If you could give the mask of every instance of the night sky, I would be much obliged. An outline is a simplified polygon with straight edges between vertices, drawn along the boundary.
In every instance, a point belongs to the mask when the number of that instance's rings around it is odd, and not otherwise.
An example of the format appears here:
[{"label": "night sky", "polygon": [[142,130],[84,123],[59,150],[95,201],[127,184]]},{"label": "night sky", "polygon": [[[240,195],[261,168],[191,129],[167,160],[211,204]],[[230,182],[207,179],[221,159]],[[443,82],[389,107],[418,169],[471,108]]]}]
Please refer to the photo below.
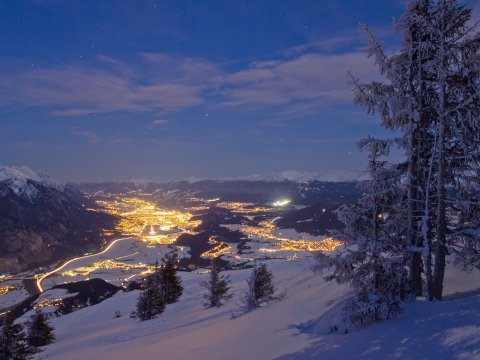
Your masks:
[{"label": "night sky", "polygon": [[[377,70],[363,51],[364,41],[357,29],[359,24],[366,23],[374,29],[389,51],[393,51],[402,41],[392,30],[393,20],[399,18],[405,7],[404,0],[228,1],[123,1],[2,0],[0,6],[0,165],[29,165],[63,181],[117,180],[138,179],[167,180],[189,177],[231,177],[255,173],[265,175],[287,170],[319,172],[331,170],[362,170],[366,162],[355,146],[358,139],[368,134],[382,136],[377,120],[353,104],[347,70],[364,80],[378,79]],[[478,1],[468,1],[469,7],[478,6]]]}]

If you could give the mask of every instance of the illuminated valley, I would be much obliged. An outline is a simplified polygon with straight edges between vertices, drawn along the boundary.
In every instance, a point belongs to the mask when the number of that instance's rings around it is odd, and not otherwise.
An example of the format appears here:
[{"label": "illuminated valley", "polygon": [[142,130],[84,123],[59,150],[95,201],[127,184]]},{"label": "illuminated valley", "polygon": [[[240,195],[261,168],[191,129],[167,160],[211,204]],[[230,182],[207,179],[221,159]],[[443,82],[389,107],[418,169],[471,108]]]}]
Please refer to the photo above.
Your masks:
[{"label": "illuminated valley", "polygon": [[269,240],[276,247],[272,249],[259,249],[262,251],[273,253],[278,251],[296,251],[294,252],[303,251],[309,252],[316,251],[330,251],[335,249],[341,243],[331,238],[313,239],[305,238],[302,236],[296,239],[289,238],[284,235],[281,230],[278,230],[274,224],[274,220],[269,221],[263,221],[257,227],[247,226],[233,227],[239,229],[251,239],[264,240]]},{"label": "illuminated valley", "polygon": [[[151,243],[164,244],[172,244],[176,239],[179,233],[184,231],[189,233],[194,228],[200,224],[200,222],[190,221],[192,214],[175,210],[168,210],[159,208],[155,203],[136,197],[125,197],[117,196],[110,200],[97,200],[97,204],[105,209],[105,211],[120,218],[116,226],[115,231],[123,236],[130,236],[139,237],[143,240]],[[111,231],[106,229],[105,234],[111,234]]]},{"label": "illuminated valley", "polygon": [[[332,239],[301,234],[289,229],[279,230],[275,224],[278,216],[289,206],[289,200],[281,200],[269,205],[265,205],[246,202],[230,202],[213,199],[190,198],[184,209],[162,208],[149,196],[143,194],[133,195],[110,195],[97,199],[97,204],[107,212],[119,218],[114,231],[105,230],[106,235],[115,233],[125,237],[100,254],[78,258],[48,273],[39,276],[38,285],[43,289],[57,284],[98,277],[118,285],[143,276],[152,271],[155,261],[160,261],[168,254],[174,254],[185,263],[190,271],[205,264],[204,259],[219,257],[231,265],[246,264],[252,261],[285,260],[292,260],[310,255],[312,251],[330,251],[340,244]],[[176,244],[178,237],[190,234],[193,242],[197,241],[194,235],[201,234],[203,224],[210,215],[219,213],[226,213],[225,217],[218,219],[218,225],[235,234],[241,233],[243,237],[243,247],[237,242],[230,242],[227,236],[219,236],[214,233],[209,234],[207,242],[197,258],[193,257],[190,249],[195,246],[194,242],[189,246]],[[221,224],[234,216],[241,216],[237,224]]]},{"label": "illuminated valley", "polygon": [[[321,237],[315,239],[308,237],[307,233],[294,238],[286,236],[279,230],[275,224],[276,216],[275,218],[259,222],[257,226],[239,225],[229,225],[229,228],[243,232],[250,240],[268,240],[274,248],[262,249],[270,253],[290,251],[305,251],[309,252],[314,251],[331,251],[341,244],[334,239]],[[232,210],[235,213],[245,214],[250,220],[255,215],[265,214],[275,215],[279,208],[287,205],[291,202],[287,200],[282,200],[274,203],[273,208],[261,206],[249,203],[222,203],[218,205]]]},{"label": "illuminated valley", "polygon": [[[130,281],[140,279],[153,271],[155,262],[160,262],[168,254],[175,256],[180,261],[181,269],[192,271],[206,267],[210,258],[221,258],[228,267],[236,268],[245,266],[255,261],[288,261],[310,256],[313,251],[331,251],[340,244],[336,241],[322,236],[313,236],[290,229],[279,229],[276,224],[279,217],[291,208],[289,200],[280,200],[269,204],[235,201],[222,201],[218,198],[204,199],[193,196],[183,200],[184,206],[161,206],[162,201],[149,194],[130,193],[126,194],[91,194],[90,198],[95,200],[98,206],[89,210],[111,214],[117,217],[115,228],[102,230],[106,245],[100,252],[74,258],[53,267],[48,272],[42,271],[34,275],[37,289],[41,292],[56,285],[98,278],[116,285],[126,284]],[[0,310],[2,306],[2,299],[14,290],[12,284],[0,287]],[[48,306],[53,301],[47,300],[41,306]]]}]

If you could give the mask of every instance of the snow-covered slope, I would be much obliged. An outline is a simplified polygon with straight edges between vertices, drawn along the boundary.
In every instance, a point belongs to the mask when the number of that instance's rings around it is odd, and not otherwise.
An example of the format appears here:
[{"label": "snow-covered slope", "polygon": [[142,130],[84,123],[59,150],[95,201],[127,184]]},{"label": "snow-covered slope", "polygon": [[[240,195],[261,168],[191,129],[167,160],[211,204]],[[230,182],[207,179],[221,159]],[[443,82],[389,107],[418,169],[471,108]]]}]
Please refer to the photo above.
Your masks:
[{"label": "snow-covered slope", "polygon": [[[348,333],[328,334],[331,325],[340,324],[339,310],[348,292],[347,288],[323,281],[320,276],[311,273],[308,260],[295,262],[285,262],[270,264],[277,286],[288,291],[286,298],[279,302],[267,305],[249,313],[233,318],[231,314],[237,312],[240,294],[244,291],[249,270],[230,271],[235,295],[225,306],[218,308],[203,308],[202,302],[203,289],[197,283],[207,275],[192,273],[183,273],[185,292],[179,303],[168,305],[166,311],[157,319],[141,322],[129,318],[128,314],[134,309],[138,292],[120,293],[100,304],[86,308],[59,318],[51,319],[56,329],[57,342],[47,347],[41,355],[42,359],[103,359],[209,359],[452,359],[480,359],[480,272],[468,274],[455,271],[448,273],[445,302],[432,303],[418,301],[408,305],[400,318]],[[114,319],[114,313],[119,310],[124,316]]]},{"label": "snow-covered slope", "polygon": [[38,193],[36,184],[46,187],[53,188],[59,191],[63,191],[63,186],[51,178],[39,171],[36,171],[26,166],[0,166],[0,181],[7,185],[0,190],[4,192],[10,189],[17,195],[31,202],[35,200]]}]

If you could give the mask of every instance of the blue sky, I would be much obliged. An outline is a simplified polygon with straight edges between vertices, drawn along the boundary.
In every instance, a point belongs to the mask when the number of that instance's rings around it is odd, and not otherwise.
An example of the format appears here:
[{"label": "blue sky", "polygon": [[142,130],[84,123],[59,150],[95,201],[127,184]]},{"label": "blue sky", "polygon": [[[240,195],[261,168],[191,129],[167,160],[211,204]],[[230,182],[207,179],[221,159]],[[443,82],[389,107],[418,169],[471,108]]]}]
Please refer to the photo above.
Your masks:
[{"label": "blue sky", "polygon": [[[255,173],[270,174],[286,170],[302,170],[316,172],[332,170],[363,170],[364,158],[356,149],[355,142],[366,134],[383,135],[376,120],[354,105],[346,72],[350,71],[363,80],[378,78],[377,70],[362,51],[363,41],[357,30],[359,23],[369,24],[390,49],[401,41],[392,31],[392,21],[402,15],[406,1],[363,0],[285,1],[120,1],[4,0],[0,5],[0,164],[23,164],[38,168],[63,181],[146,179],[167,180],[188,177],[228,177]],[[469,1],[470,6],[476,6],[478,1]]]}]

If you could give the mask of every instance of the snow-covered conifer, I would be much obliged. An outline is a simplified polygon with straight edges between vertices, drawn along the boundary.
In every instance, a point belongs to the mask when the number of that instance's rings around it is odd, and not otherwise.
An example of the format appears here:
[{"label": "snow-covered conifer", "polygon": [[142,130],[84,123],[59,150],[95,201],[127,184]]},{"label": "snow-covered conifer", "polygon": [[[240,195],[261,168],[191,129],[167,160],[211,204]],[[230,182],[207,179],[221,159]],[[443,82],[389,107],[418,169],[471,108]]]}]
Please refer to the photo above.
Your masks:
[{"label": "snow-covered conifer", "polygon": [[0,340],[0,359],[11,360],[25,360],[32,359],[35,353],[38,353],[39,351],[29,346],[28,347],[27,339],[23,331],[22,325],[14,323],[13,317],[7,314],[1,329]]},{"label": "snow-covered conifer", "polygon": [[[480,184],[478,179],[480,161],[480,35],[476,23],[471,23],[471,11],[454,0],[415,0],[410,3],[405,14],[397,24],[397,29],[403,36],[403,44],[400,50],[389,56],[369,28],[361,27],[368,39],[369,53],[375,61],[384,80],[364,83],[352,76],[356,102],[369,112],[380,116],[382,126],[393,131],[391,139],[380,141],[369,138],[359,144],[370,151],[369,172],[372,180],[362,185],[363,196],[357,204],[344,206],[337,213],[345,225],[345,230],[335,235],[346,244],[330,255],[320,253],[318,269],[333,268],[331,279],[352,284],[356,294],[350,308],[350,318],[362,321],[369,314],[371,320],[389,317],[396,312],[399,302],[407,296],[427,295],[431,299],[442,299],[446,254],[454,254],[467,266],[478,266],[480,262]],[[388,148],[395,143],[404,154],[404,160],[395,164],[378,158],[388,157]]]},{"label": "snow-covered conifer", "polygon": [[342,206],[336,213],[345,226],[344,230],[332,234],[345,244],[331,254],[319,253],[317,270],[329,269],[328,280],[334,280],[340,283],[350,283],[354,290],[354,296],[346,307],[348,323],[363,324],[393,317],[400,309],[400,303],[406,296],[406,286],[407,272],[404,264],[406,259],[403,243],[398,241],[402,231],[400,217],[404,215],[397,206],[405,195],[399,188],[399,169],[378,158],[388,155],[390,142],[368,138],[359,143],[360,148],[369,150],[369,171],[371,179],[358,184],[363,194],[356,204]]},{"label": "snow-covered conifer", "polygon": [[229,294],[230,286],[229,287],[230,280],[228,275],[221,275],[218,267],[216,263],[215,259],[212,259],[210,269],[210,274],[209,279],[201,282],[200,285],[206,288],[209,292],[205,296],[205,305],[210,307],[217,306],[221,306],[224,301],[230,299],[233,294]]},{"label": "snow-covered conifer", "polygon": [[277,295],[277,290],[273,284],[273,275],[267,268],[266,264],[254,265],[250,278],[246,280],[249,287],[242,298],[242,307],[246,310],[251,310],[259,306],[263,303],[267,303],[281,299],[282,295]]},{"label": "snow-covered conifer", "polygon": [[162,285],[160,281],[160,276],[159,269],[157,266],[154,274],[147,277],[145,284],[145,288],[140,295],[137,301],[136,310],[135,315],[141,320],[148,320],[156,317],[160,315],[165,309],[166,303],[163,290]]},{"label": "snow-covered conifer", "polygon": [[170,304],[178,301],[182,294],[183,290],[181,278],[177,273],[176,258],[172,256],[167,256],[164,260],[164,265],[160,269],[160,280],[166,304]]},{"label": "snow-covered conifer", "polygon": [[45,315],[41,310],[37,310],[35,314],[31,316],[31,318],[28,324],[28,333],[27,337],[29,345],[35,347],[35,348],[47,345],[55,341],[54,329],[48,322]]}]

